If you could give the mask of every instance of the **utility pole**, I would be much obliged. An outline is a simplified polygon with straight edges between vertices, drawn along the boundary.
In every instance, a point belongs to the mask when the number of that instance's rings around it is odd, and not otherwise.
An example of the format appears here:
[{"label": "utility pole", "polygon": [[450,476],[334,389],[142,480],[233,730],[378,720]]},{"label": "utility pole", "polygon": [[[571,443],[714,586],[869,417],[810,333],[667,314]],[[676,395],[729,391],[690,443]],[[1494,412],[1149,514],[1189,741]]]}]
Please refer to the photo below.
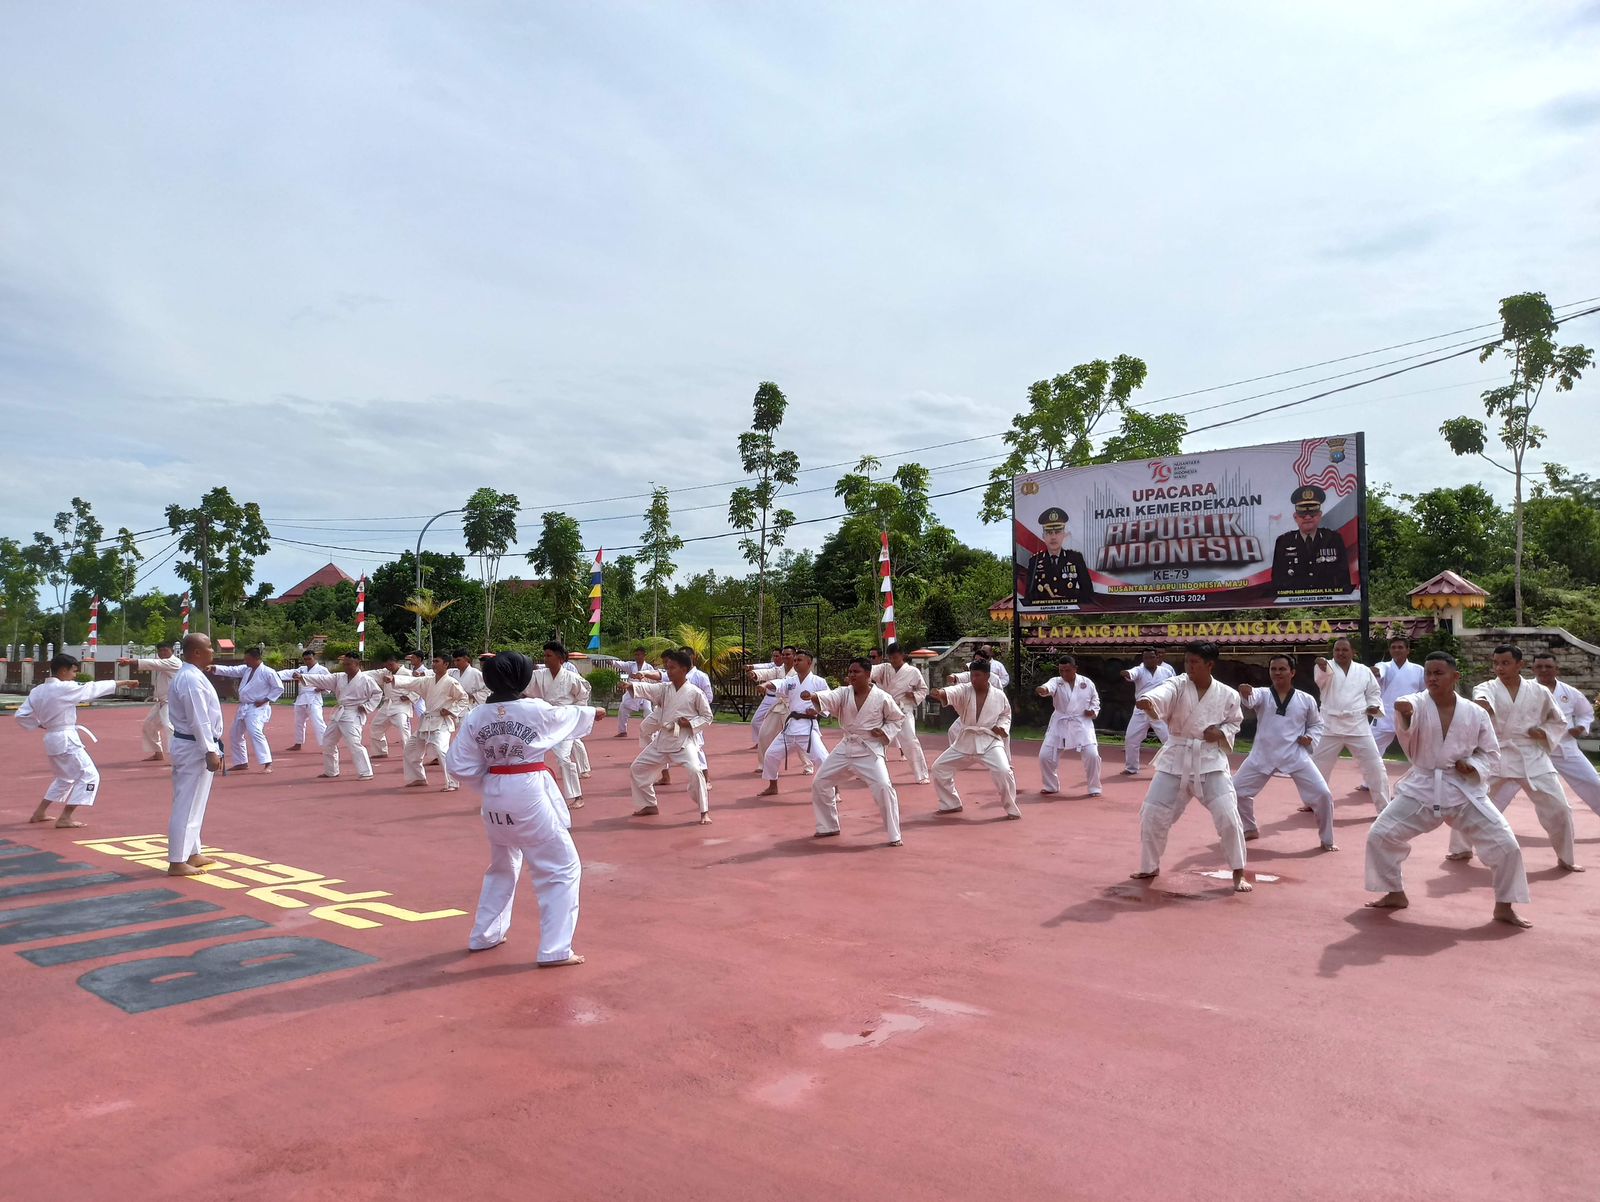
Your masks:
[{"label": "utility pole", "polygon": [[[430,518],[419,533],[415,555],[415,585],[419,594],[423,586],[423,578],[421,558],[422,542],[428,530],[434,522],[445,516],[462,513],[459,508],[440,512]],[[422,646],[422,634],[423,620],[418,613],[415,624],[415,647]],[[432,626],[430,622],[430,650],[432,650],[431,641]]]}]

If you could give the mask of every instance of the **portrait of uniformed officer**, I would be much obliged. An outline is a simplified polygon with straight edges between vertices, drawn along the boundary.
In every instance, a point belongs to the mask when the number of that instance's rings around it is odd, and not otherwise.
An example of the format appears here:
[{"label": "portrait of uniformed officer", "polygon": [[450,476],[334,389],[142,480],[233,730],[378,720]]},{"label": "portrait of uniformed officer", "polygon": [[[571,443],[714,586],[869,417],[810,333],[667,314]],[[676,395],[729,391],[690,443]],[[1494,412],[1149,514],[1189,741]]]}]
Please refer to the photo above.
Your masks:
[{"label": "portrait of uniformed officer", "polygon": [[1023,604],[1040,605],[1090,602],[1094,596],[1094,589],[1087,562],[1081,553],[1064,547],[1067,531],[1067,514],[1061,507],[1050,507],[1038,517],[1046,550],[1031,556],[1027,566],[1027,581]]},{"label": "portrait of uniformed officer", "polygon": [[1353,590],[1347,552],[1343,539],[1336,532],[1321,528],[1322,510],[1326,495],[1323,489],[1314,485],[1303,485],[1291,493],[1296,530],[1284,533],[1276,540],[1271,575],[1274,593],[1348,594]]}]

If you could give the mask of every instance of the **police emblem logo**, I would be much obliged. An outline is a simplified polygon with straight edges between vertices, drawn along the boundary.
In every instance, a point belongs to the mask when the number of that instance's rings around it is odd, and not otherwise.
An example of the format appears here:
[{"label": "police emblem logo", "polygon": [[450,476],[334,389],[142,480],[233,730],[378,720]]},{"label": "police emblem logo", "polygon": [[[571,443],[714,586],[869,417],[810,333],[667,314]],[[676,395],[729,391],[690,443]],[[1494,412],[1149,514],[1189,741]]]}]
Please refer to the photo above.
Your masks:
[{"label": "police emblem logo", "polygon": [[1027,496],[1032,496],[1037,494],[1040,489],[1039,483],[1033,480],[1023,481],[1021,488],[1022,495]]},{"label": "police emblem logo", "polygon": [[1331,462],[1335,464],[1343,462],[1345,458],[1346,438],[1341,437],[1327,439],[1327,445]]},{"label": "police emblem logo", "polygon": [[496,707],[496,715],[503,718],[506,714],[506,708],[504,704],[501,704]]}]

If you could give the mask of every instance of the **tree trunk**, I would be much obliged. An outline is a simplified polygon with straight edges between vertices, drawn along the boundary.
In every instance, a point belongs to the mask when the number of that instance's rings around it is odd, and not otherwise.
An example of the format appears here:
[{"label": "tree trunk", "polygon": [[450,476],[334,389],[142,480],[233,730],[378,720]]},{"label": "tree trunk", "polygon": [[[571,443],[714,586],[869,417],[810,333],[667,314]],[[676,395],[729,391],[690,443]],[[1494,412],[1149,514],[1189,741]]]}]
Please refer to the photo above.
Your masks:
[{"label": "tree trunk", "polygon": [[1518,628],[1524,625],[1524,612],[1522,578],[1524,543],[1521,457],[1516,460],[1514,507],[1515,539],[1514,574],[1514,598],[1515,624]]}]

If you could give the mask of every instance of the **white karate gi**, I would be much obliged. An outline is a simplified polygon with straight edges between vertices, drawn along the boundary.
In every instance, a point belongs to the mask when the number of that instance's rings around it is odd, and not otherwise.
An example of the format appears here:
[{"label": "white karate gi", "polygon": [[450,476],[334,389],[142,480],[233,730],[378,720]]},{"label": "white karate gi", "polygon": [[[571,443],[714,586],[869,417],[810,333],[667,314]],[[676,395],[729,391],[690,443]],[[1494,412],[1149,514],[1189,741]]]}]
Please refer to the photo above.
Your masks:
[{"label": "white karate gi", "polygon": [[1360,768],[1376,809],[1381,812],[1388,800],[1388,779],[1366,714],[1367,708],[1382,708],[1382,695],[1377,679],[1367,666],[1353,661],[1347,671],[1330,660],[1325,668],[1314,668],[1314,678],[1319,692],[1324,731],[1311,755],[1318,771],[1331,788],[1331,773],[1342,749],[1348,748]]},{"label": "white karate gi", "polygon": [[873,668],[870,675],[873,683],[886,691],[904,716],[895,741],[912,767],[915,783],[924,784],[930,781],[928,765],[916,731],[916,711],[925,699],[929,690],[927,681],[922,671],[908,662],[896,671],[891,663],[886,662]]},{"label": "white karate gi", "polygon": [[[1442,734],[1439,711],[1427,692],[1402,697],[1416,708],[1409,724],[1396,715],[1396,737],[1413,767],[1396,783],[1395,796],[1368,832],[1365,888],[1375,894],[1404,891],[1402,867],[1414,838],[1445,823],[1463,834],[1491,870],[1496,903],[1527,903],[1529,896],[1522,852],[1508,821],[1487,797],[1486,783],[1498,766],[1500,748],[1491,718],[1478,705],[1458,696],[1448,733]],[[1471,776],[1456,772],[1455,762],[1466,761],[1475,769]]]},{"label": "white karate gi", "polygon": [[207,767],[207,753],[222,754],[223,721],[220,703],[214,685],[201,670],[186,661],[173,679],[167,699],[173,728],[172,765],[173,798],[168,830],[168,862],[180,863],[201,852],[202,826],[214,775]]},{"label": "white karate gi", "polygon": [[[991,684],[980,713],[975,688],[969,684],[958,684],[944,688],[945,703],[954,709],[961,726],[958,734],[932,765],[931,773],[940,811],[960,810],[963,804],[955,784],[956,769],[971,759],[983,763],[1007,813],[1016,817],[1022,816],[1016,801],[1016,784],[1007,748],[1012,713],[1009,701],[1000,689]],[[1004,736],[995,734],[995,727],[1006,732]]]},{"label": "white karate gi", "polygon": [[277,671],[260,664],[253,668],[246,664],[212,666],[211,673],[214,677],[230,678],[238,681],[238,702],[228,734],[228,762],[230,769],[244,769],[248,762],[246,740],[258,764],[264,768],[271,766],[272,755],[265,731],[272,717],[273,703],[283,694],[283,683]]},{"label": "white karate gi", "polygon": [[[1135,705],[1125,733],[1125,771],[1136,774],[1141,766],[1142,745],[1152,729],[1163,745],[1169,737],[1166,723],[1154,721]],[[1172,665],[1162,662],[1151,672],[1142,662],[1129,671],[1134,690],[1135,703],[1156,687],[1175,676],[1176,672]]]},{"label": "white karate gi", "polygon": [[338,701],[338,708],[334,719],[328,726],[322,745],[325,776],[336,778],[340,775],[340,742],[344,744],[352,756],[358,779],[370,779],[373,775],[371,760],[362,739],[367,716],[382,702],[382,690],[374,679],[364,671],[350,677],[342,670],[333,674],[323,668],[315,672],[303,674],[302,679],[311,678],[325,691],[333,691]]},{"label": "white karate gi", "polygon": [[[776,694],[764,691],[762,698],[751,717],[749,725],[751,746],[758,749],[758,753],[763,754],[765,749],[761,746],[760,737],[764,722],[776,703]],[[750,666],[758,685],[770,680],[777,680],[786,674],[786,670],[775,662],[769,662]]]},{"label": "white karate gi", "polygon": [[477,706],[466,716],[444,759],[446,774],[473,781],[481,787],[483,798],[481,816],[491,852],[468,945],[476,950],[491,947],[505,940],[511,923],[517,879],[526,858],[539,910],[539,962],[558,962],[569,958],[578,918],[581,864],[569,832],[570,818],[549,770],[542,766],[552,747],[582,736],[593,728],[593,709],[555,706],[527,698]]},{"label": "white karate gi", "polygon": [[[632,764],[630,771],[633,802],[637,808],[657,805],[655,783],[661,772],[673,763],[681,765],[689,774],[688,793],[702,815],[708,813],[709,803],[699,739],[700,732],[712,722],[712,713],[703,691],[686,681],[682,687],[675,687],[669,680],[656,683],[631,683],[631,688],[651,701],[655,711],[648,720],[654,727],[652,738]],[[687,720],[692,728],[686,734],[679,725],[680,720]]]},{"label": "white karate gi", "polygon": [[1059,675],[1046,681],[1042,687],[1048,690],[1053,703],[1053,712],[1038,754],[1043,791],[1054,793],[1059,791],[1058,763],[1062,751],[1077,752],[1083,764],[1088,795],[1092,797],[1101,795],[1101,761],[1092,714],[1099,714],[1100,700],[1096,686],[1086,677],[1078,675],[1071,686]]},{"label": "white karate gi", "polygon": [[777,685],[778,700],[773,712],[782,715],[782,729],[767,748],[763,760],[763,778],[769,782],[777,780],[789,750],[798,751],[810,764],[820,764],[827,758],[828,750],[821,739],[818,719],[802,716],[813,707],[812,703],[801,700],[801,692],[824,693],[829,687],[825,679],[814,672],[803,678],[792,672]]},{"label": "white karate gi", "polygon": [[171,722],[168,715],[167,700],[170,684],[183,662],[179,657],[174,655],[164,658],[139,658],[132,665],[137,670],[151,673],[153,694],[152,707],[141,728],[141,733],[144,752],[147,757],[164,753],[170,743]]},{"label": "white karate gi", "polygon": [[[630,717],[637,715],[642,719],[648,718],[652,710],[652,703],[647,699],[624,688],[618,707],[618,736],[627,736]],[[654,683],[660,680],[660,672],[647,663],[641,665],[626,663],[619,666],[618,670],[625,681],[636,680],[640,683]]]},{"label": "white karate gi", "polygon": [[1566,721],[1567,731],[1559,743],[1549,754],[1555,771],[1591,809],[1600,815],[1600,775],[1579,746],[1571,730],[1580,729],[1586,737],[1593,728],[1595,713],[1592,705],[1582,692],[1564,682],[1558,680],[1551,692]]},{"label": "white karate gi", "polygon": [[1395,739],[1393,712],[1393,703],[1401,697],[1424,691],[1425,687],[1424,669],[1422,664],[1409,660],[1401,666],[1392,659],[1377,666],[1376,673],[1379,680],[1383,714],[1373,723],[1372,730],[1375,744],[1381,757]]},{"label": "white karate gi", "polygon": [[823,715],[837,717],[842,737],[817,770],[812,783],[811,794],[817,833],[839,832],[838,789],[845,778],[852,777],[866,785],[878,806],[890,844],[901,841],[897,795],[889,779],[885,755],[887,744],[874,733],[881,731],[892,743],[904,714],[885,690],[872,685],[865,701],[858,706],[854,688],[847,685],[817,694],[813,702]]},{"label": "white karate gi", "polygon": [[412,697],[408,691],[399,687],[400,682],[411,679],[413,674],[403,666],[390,680],[385,680],[386,669],[369,670],[367,674],[379,685],[382,692],[382,700],[368,724],[367,737],[370,754],[374,757],[385,757],[389,755],[389,733],[393,731],[402,750],[411,733],[415,717]]},{"label": "white karate gi", "polygon": [[[758,710],[764,708],[765,714],[758,729],[757,752],[763,763],[772,744],[785,730],[788,713],[786,705],[780,704],[782,685],[798,678],[795,669],[775,666],[766,670],[758,670],[757,677],[763,686],[766,696]],[[801,753],[807,771],[811,771],[812,761],[808,754]]]},{"label": "white karate gi", "polygon": [[50,677],[32,689],[15,716],[19,729],[43,731],[44,749],[53,773],[53,779],[43,797],[49,803],[61,802],[68,806],[94,806],[98,792],[99,774],[79,735],[80,729],[94,741],[94,735],[76,722],[76,706],[81,703],[112,695],[119,684],[113,680],[82,684]]},{"label": "white karate gi", "polygon": [[[326,724],[323,711],[324,692],[304,677],[303,672],[323,672],[321,664],[309,669],[298,668],[279,671],[280,679],[286,683],[296,682],[297,691],[294,706],[295,731],[294,742],[296,746],[305,746],[308,725],[314,737],[313,744],[320,748],[326,735]],[[296,675],[300,673],[300,679],[296,681]]]},{"label": "white karate gi", "polygon": [[446,756],[457,721],[456,707],[468,700],[459,680],[446,674],[442,677],[429,673],[401,679],[397,676],[394,683],[397,688],[415,698],[424,707],[423,713],[409,733],[403,751],[403,771],[406,782],[419,781],[426,782],[425,755],[430,749],[435,753],[444,773],[446,789],[455,789],[458,783],[451,774]]},{"label": "white karate gi", "polygon": [[[1568,723],[1549,690],[1535,680],[1523,678],[1515,698],[1497,678],[1480,684],[1473,689],[1474,702],[1487,701],[1492,708],[1492,723],[1499,746],[1498,764],[1492,768],[1487,781],[1487,796],[1503,814],[1519,789],[1529,795],[1539,822],[1551,840],[1552,847],[1561,863],[1575,864],[1575,825],[1572,811],[1547,748],[1557,746],[1568,732]],[[1450,851],[1455,854],[1472,850],[1467,836],[1457,828],[1450,839]],[[1543,730],[1547,744],[1530,737],[1527,732],[1533,726]]]},{"label": "white karate gi", "polygon": [[[569,664],[564,664],[560,671],[552,675],[547,667],[541,665],[534,670],[533,676],[523,695],[558,706],[586,706],[592,694],[587,681]],[[581,771],[574,752],[575,739],[567,739],[551,749],[548,759],[554,761],[562,789],[569,802],[582,800]]]},{"label": "white karate gi", "polygon": [[1334,845],[1333,805],[1331,792],[1312,760],[1310,750],[1297,741],[1302,737],[1309,737],[1314,747],[1324,728],[1317,703],[1308,693],[1294,688],[1286,701],[1271,686],[1254,688],[1242,706],[1254,712],[1258,722],[1250,753],[1232,778],[1241,825],[1247,834],[1258,832],[1253,799],[1277,771],[1294,780],[1302,803],[1310,807],[1318,824],[1320,841],[1325,847]]},{"label": "white karate gi", "polygon": [[458,679],[468,696],[469,702],[468,708],[483,704],[487,699],[490,692],[479,668],[471,664],[464,670],[453,668],[448,669],[448,674]]},{"label": "white karate gi", "polygon": [[[1144,699],[1154,704],[1157,716],[1168,724],[1169,738],[1155,758],[1153,778],[1140,812],[1141,838],[1141,872],[1158,872],[1171,827],[1193,797],[1197,797],[1210,813],[1229,867],[1238,871],[1245,867],[1245,848],[1242,827],[1227,758],[1242,723],[1242,708],[1238,692],[1214,678],[1202,696],[1186,673],[1179,674],[1149,691]],[[1210,726],[1219,726],[1225,740],[1221,745],[1204,740],[1203,733]]]}]

